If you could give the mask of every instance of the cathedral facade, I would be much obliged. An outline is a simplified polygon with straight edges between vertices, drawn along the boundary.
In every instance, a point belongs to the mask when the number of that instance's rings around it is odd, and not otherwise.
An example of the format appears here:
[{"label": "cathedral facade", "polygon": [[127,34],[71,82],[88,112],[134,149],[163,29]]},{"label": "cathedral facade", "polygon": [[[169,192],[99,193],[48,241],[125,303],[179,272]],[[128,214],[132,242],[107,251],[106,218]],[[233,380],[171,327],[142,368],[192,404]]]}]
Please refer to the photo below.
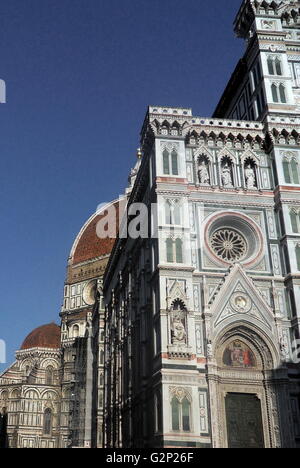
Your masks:
[{"label": "cathedral facade", "polygon": [[[104,293],[106,305],[105,443],[106,447],[248,447],[299,447],[299,368],[297,351],[299,347],[300,283],[299,205],[300,201],[299,145],[300,117],[300,59],[299,2],[244,0],[235,22],[235,33],[246,41],[248,49],[233,74],[212,118],[199,118],[189,109],[150,106],[143,125],[141,145],[143,156],[137,179],[128,203],[145,205],[148,209],[149,235],[137,240],[130,237],[117,239],[104,278]],[[141,226],[148,220],[143,218]]]},{"label": "cathedral facade", "polygon": [[[146,447],[217,448],[274,448],[300,447],[300,375],[299,371],[300,267],[300,2],[244,0],[235,20],[235,34],[246,41],[247,47],[226,88],[212,118],[196,117],[190,108],[149,106],[143,125],[137,163],[130,175],[130,185],[123,198],[102,208],[89,219],[75,240],[68,263],[60,328],[53,324],[34,331],[16,354],[16,361],[0,378],[1,444],[17,447],[71,447],[142,448]],[[101,235],[101,225],[113,226],[111,239]],[[132,224],[141,234],[132,236]]]}]

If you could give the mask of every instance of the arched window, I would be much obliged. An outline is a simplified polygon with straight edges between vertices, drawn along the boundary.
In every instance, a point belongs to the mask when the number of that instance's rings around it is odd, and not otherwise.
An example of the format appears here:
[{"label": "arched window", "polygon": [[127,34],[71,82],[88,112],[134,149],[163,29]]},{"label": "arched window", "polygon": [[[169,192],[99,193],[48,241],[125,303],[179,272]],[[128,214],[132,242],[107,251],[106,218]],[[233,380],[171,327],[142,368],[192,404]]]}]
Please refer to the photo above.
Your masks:
[{"label": "arched window", "polygon": [[175,397],[174,396],[171,403],[172,413],[172,430],[175,431],[179,431],[180,429],[180,404],[177,398]]},{"label": "arched window", "polygon": [[179,175],[178,160],[178,154],[176,150],[175,149],[170,153],[166,148],[163,152],[163,174],[166,175],[172,175],[177,176]]},{"label": "arched window", "polygon": [[173,245],[173,241],[172,239],[168,239],[166,240],[167,258],[167,262],[169,263],[173,263],[174,261]]},{"label": "arched window", "polygon": [[300,271],[300,246],[299,243],[296,247],[296,251],[297,267],[298,271]]},{"label": "arched window", "polygon": [[78,325],[74,325],[73,328],[73,338],[78,338],[79,336],[79,327]]},{"label": "arched window", "polygon": [[283,159],[283,168],[285,180],[286,183],[292,183],[291,179],[290,170],[290,165],[289,161],[285,159],[284,161]]},{"label": "arched window", "polygon": [[172,175],[177,175],[179,174],[178,169],[178,156],[176,151],[174,149],[172,152]]},{"label": "arched window", "polygon": [[300,233],[300,214],[297,209],[292,209],[290,212],[291,223],[292,227],[293,233]]},{"label": "arched window", "polygon": [[46,385],[53,385],[54,379],[54,370],[52,366],[48,366],[46,369]]},{"label": "arched window", "polygon": [[168,239],[166,240],[167,260],[168,263],[183,263],[183,243],[181,239],[177,238],[175,241],[172,239]]},{"label": "arched window", "polygon": [[175,243],[176,245],[176,262],[179,263],[183,263],[183,243],[181,239],[176,239]]},{"label": "arched window", "polygon": [[278,89],[276,85],[274,83],[271,88],[272,90],[272,98],[274,103],[278,103],[279,102]]},{"label": "arched window", "polygon": [[298,185],[300,184],[299,170],[299,166],[298,162],[295,158],[289,159],[284,158],[286,159],[283,159],[283,168],[285,180],[286,183]]},{"label": "arched window", "polygon": [[44,420],[43,431],[44,435],[51,435],[52,429],[52,410],[48,408],[47,408],[44,413]]},{"label": "arched window", "polygon": [[185,397],[180,401],[175,395],[171,401],[172,426],[172,431],[182,431],[187,432],[191,431],[191,404],[187,397]]},{"label": "arched window", "polygon": [[181,223],[181,210],[179,201],[172,202],[168,200],[166,203],[166,224],[169,225],[180,225]]},{"label": "arched window", "polygon": [[172,213],[172,205],[170,201],[167,201],[166,204],[166,223],[167,225],[171,225],[173,224]]},{"label": "arched window", "polygon": [[298,162],[293,158],[291,162],[291,166],[292,176],[293,183],[298,185],[299,183],[299,169]]},{"label": "arched window", "polygon": [[163,155],[163,171],[164,175],[169,175],[170,173],[170,169],[169,152],[166,150],[164,150]]},{"label": "arched window", "polygon": [[287,101],[286,94],[286,92],[285,88],[283,84],[282,83],[279,87],[279,91],[281,104],[282,103],[286,103]]},{"label": "arched window", "polygon": [[268,71],[270,75],[274,75],[275,74],[274,71],[274,62],[272,57],[269,57],[267,61],[268,67]]},{"label": "arched window", "polygon": [[273,75],[282,76],[282,65],[281,61],[278,57],[274,57],[268,57],[267,63],[268,67],[268,71],[270,75]]},{"label": "arched window", "polygon": [[282,67],[280,59],[277,57],[275,60],[275,62],[276,74],[280,76],[282,75]]},{"label": "arched window", "polygon": [[190,431],[190,403],[186,396],[182,402],[182,427],[183,431]]},{"label": "arched window", "polygon": [[180,225],[181,223],[181,211],[179,202],[175,202],[174,207],[174,224],[176,225]]}]

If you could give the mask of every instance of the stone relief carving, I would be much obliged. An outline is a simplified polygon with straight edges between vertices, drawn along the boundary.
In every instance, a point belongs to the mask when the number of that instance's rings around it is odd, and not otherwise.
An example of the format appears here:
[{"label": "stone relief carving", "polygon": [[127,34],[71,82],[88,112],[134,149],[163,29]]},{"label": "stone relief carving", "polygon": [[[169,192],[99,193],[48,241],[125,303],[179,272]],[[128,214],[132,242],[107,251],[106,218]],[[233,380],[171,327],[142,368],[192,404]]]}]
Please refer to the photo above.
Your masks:
[{"label": "stone relief carving", "polygon": [[176,312],[173,317],[172,322],[172,344],[184,344],[184,346],[187,342],[187,335],[185,325],[185,318],[182,313]]},{"label": "stone relief carving", "polygon": [[247,189],[253,189],[257,187],[256,181],[256,177],[255,172],[253,168],[250,164],[248,164],[245,169],[245,177]]},{"label": "stone relief carving", "polygon": [[276,23],[277,22],[268,20],[264,20],[261,22],[262,28],[262,29],[267,30],[275,30],[276,28]]},{"label": "stone relief carving", "polygon": [[208,165],[203,159],[199,166],[198,173],[199,183],[203,185],[209,185],[210,183],[210,176],[209,172]]},{"label": "stone relief carving", "polygon": [[186,397],[191,401],[192,399],[190,390],[186,388],[180,387],[171,387],[169,388],[171,396],[175,396],[179,401],[181,401]]},{"label": "stone relief carving", "polygon": [[280,341],[280,346],[281,356],[283,361],[289,361],[290,357],[289,341],[288,334],[288,330],[283,330],[281,334]]},{"label": "stone relief carving", "polygon": [[222,183],[225,188],[229,188],[233,187],[233,181],[232,172],[230,167],[227,162],[223,167],[222,170]]}]

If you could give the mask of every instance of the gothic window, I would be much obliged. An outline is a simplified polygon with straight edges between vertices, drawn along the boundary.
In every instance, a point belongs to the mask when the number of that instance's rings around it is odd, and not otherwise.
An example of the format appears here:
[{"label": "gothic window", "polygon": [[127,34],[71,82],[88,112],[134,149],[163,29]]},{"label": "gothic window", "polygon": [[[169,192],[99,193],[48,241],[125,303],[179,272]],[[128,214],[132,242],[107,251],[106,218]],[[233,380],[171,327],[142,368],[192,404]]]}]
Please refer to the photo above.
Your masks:
[{"label": "gothic window", "polygon": [[183,243],[181,239],[177,238],[175,241],[172,239],[168,239],[166,240],[167,260],[168,263],[183,263]]},{"label": "gothic window", "polygon": [[176,151],[174,149],[172,152],[172,174],[174,175],[178,175],[178,156]]},{"label": "gothic window", "polygon": [[298,271],[300,271],[300,245],[299,243],[296,247],[296,251],[297,267]]},{"label": "gothic window", "polygon": [[179,400],[175,397],[174,396],[171,403],[172,411],[172,430],[175,431],[179,431],[180,429],[180,415],[179,417],[180,409],[180,405]]},{"label": "gothic window", "polygon": [[180,225],[181,223],[181,214],[180,205],[178,201],[177,201],[174,206],[174,224],[176,225]]},{"label": "gothic window", "polygon": [[183,431],[190,431],[190,403],[187,398],[184,398],[183,402],[182,403],[182,425]]},{"label": "gothic window", "polygon": [[170,169],[169,152],[166,150],[164,150],[163,155],[163,169],[164,175],[169,175],[170,173]]},{"label": "gothic window", "polygon": [[48,408],[47,408],[44,413],[44,420],[43,431],[44,435],[51,435],[52,429],[52,410]]},{"label": "gothic window", "polygon": [[279,101],[278,93],[278,89],[276,85],[274,83],[271,88],[272,90],[272,98],[274,103],[278,103]]},{"label": "gothic window", "polygon": [[175,395],[171,401],[172,425],[172,431],[178,431],[191,432],[191,404],[187,397],[185,397],[180,401]]},{"label": "gothic window", "polygon": [[297,209],[293,209],[290,211],[290,215],[292,227],[293,233],[300,233],[300,214],[298,210]]},{"label": "gothic window", "polygon": [[287,102],[286,95],[286,91],[284,85],[281,84],[279,87],[279,91],[280,99],[281,103],[285,103]]},{"label": "gothic window", "polygon": [[172,205],[170,201],[167,201],[166,204],[166,223],[167,225],[171,225],[173,224],[172,209]]},{"label": "gothic window", "polygon": [[291,162],[291,166],[292,180],[294,184],[299,184],[299,169],[298,162],[293,158]]},{"label": "gothic window", "polygon": [[294,157],[291,159],[284,158],[283,161],[283,169],[285,178],[285,182],[289,184],[294,184],[298,185],[300,184],[299,171],[299,167],[298,162]]},{"label": "gothic window", "polygon": [[275,74],[274,71],[274,62],[272,58],[270,57],[269,57],[267,62],[268,64],[268,71],[270,75],[274,75]]},{"label": "gothic window", "polygon": [[281,62],[279,58],[276,58],[275,60],[275,64],[276,74],[279,76],[283,75],[282,74],[282,67]]},{"label": "gothic window", "polygon": [[287,159],[283,160],[283,168],[285,180],[285,182],[290,184],[291,182],[290,165],[290,163]]},{"label": "gothic window", "polygon": [[175,149],[170,153],[166,148],[163,153],[163,171],[164,175],[172,175],[177,176],[179,175],[178,162],[178,154],[176,150]]},{"label": "gothic window", "polygon": [[168,200],[166,203],[166,224],[169,225],[180,225],[181,223],[181,213],[180,204],[178,200],[172,202]]},{"label": "gothic window", "polygon": [[46,370],[46,385],[53,385],[54,379],[54,370],[52,366],[48,366]]},{"label": "gothic window", "polygon": [[287,103],[287,99],[286,90],[285,86],[282,84],[278,85],[278,84],[273,83],[271,87],[272,93],[272,98],[274,103],[283,103],[283,104]]},{"label": "gothic window", "polygon": [[174,261],[173,243],[173,240],[171,239],[167,239],[166,243],[167,253],[167,262],[169,263],[173,263]]},{"label": "gothic window", "polygon": [[272,56],[274,57],[269,57],[267,62],[268,64],[268,71],[270,75],[273,75],[282,76],[282,67],[281,60],[277,57],[276,57]]},{"label": "gothic window", "polygon": [[176,245],[176,262],[179,263],[183,263],[183,244],[181,239],[176,239],[175,243]]}]

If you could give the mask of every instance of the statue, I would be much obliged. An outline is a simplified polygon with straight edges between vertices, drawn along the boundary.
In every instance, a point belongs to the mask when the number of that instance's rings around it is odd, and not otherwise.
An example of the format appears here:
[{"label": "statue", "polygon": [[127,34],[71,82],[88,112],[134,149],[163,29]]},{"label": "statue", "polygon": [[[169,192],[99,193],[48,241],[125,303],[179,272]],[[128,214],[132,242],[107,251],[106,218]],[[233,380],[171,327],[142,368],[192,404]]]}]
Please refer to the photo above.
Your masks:
[{"label": "statue", "polygon": [[245,169],[245,175],[246,185],[248,189],[252,189],[256,187],[256,181],[255,172],[253,168],[250,164],[248,164]]},{"label": "statue", "polygon": [[222,170],[222,182],[224,187],[233,187],[233,183],[232,176],[231,168],[229,167],[228,163],[226,163]]},{"label": "statue", "polygon": [[176,315],[173,321],[173,344],[180,343],[186,344],[186,336],[187,336],[185,328],[179,315]]},{"label": "statue", "polygon": [[210,178],[208,169],[206,164],[205,161],[202,161],[201,165],[199,167],[198,175],[200,184],[210,185]]}]

